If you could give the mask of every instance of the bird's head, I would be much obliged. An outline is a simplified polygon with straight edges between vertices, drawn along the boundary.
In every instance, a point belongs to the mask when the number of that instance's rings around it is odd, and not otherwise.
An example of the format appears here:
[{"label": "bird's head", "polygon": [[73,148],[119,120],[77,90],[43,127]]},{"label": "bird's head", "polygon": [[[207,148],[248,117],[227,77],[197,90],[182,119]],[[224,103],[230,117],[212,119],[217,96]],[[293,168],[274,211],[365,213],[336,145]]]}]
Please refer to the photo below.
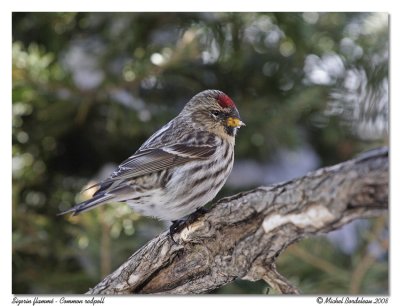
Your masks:
[{"label": "bird's head", "polygon": [[236,136],[237,129],[245,125],[241,120],[239,113],[233,100],[226,94],[218,90],[205,90],[194,96],[185,106],[181,114],[186,116],[190,116],[191,121],[193,122],[194,126],[222,136],[228,136],[232,137]]}]

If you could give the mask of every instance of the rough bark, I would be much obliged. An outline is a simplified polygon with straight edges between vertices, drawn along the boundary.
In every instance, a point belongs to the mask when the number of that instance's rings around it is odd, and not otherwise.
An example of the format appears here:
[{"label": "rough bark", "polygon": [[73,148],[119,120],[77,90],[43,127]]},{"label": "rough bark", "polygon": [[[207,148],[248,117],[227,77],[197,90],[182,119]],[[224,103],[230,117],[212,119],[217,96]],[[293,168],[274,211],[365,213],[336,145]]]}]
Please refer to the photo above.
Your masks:
[{"label": "rough bark", "polygon": [[220,200],[209,212],[200,217],[174,236],[175,244],[165,232],[149,242],[134,254],[114,272],[90,290],[88,294],[155,294],[183,294],[204,293],[224,285],[238,278],[254,281],[264,279],[275,291],[283,293],[299,293],[298,289],[293,286],[276,270],[275,262],[280,253],[289,245],[307,236],[329,232],[355,219],[373,217],[387,213],[388,199],[388,148],[382,148],[369,152],[349,161],[309,173],[303,177],[269,187],[261,187]]}]

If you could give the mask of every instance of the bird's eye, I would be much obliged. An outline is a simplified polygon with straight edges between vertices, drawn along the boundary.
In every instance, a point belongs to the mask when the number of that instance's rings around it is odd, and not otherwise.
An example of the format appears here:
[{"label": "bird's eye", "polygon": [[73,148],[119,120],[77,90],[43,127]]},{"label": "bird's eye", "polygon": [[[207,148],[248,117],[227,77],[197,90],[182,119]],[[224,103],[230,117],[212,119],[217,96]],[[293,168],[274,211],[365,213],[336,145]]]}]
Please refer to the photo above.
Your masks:
[{"label": "bird's eye", "polygon": [[211,114],[214,115],[212,116],[216,118],[219,117],[220,113],[219,111],[211,111]]}]

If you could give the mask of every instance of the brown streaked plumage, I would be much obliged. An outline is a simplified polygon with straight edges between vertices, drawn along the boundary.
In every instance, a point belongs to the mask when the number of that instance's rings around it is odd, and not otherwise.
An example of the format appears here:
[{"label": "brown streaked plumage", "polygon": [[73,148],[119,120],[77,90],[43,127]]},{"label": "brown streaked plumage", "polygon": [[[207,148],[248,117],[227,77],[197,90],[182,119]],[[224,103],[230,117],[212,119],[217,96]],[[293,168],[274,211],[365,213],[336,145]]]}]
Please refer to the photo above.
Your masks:
[{"label": "brown streaked plumage", "polygon": [[123,162],[119,166],[107,179],[95,185],[100,187],[91,198],[60,214],[72,213],[75,215],[110,202],[125,202],[136,211],[144,215],[172,221],[180,219],[192,213],[212,200],[225,183],[233,167],[235,138],[238,128],[243,125],[234,102],[223,92],[216,90],[206,90],[193,97],[185,106],[180,114],[151,136],[133,155]]}]

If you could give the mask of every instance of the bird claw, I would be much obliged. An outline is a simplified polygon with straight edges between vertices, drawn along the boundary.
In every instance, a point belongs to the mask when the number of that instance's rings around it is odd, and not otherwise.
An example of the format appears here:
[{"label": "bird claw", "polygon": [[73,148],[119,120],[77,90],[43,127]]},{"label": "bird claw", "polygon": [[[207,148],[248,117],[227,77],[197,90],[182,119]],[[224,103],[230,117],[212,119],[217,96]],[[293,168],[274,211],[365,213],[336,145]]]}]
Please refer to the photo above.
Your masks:
[{"label": "bird claw", "polygon": [[176,244],[178,243],[173,239],[174,234],[179,232],[186,227],[186,228],[193,222],[201,216],[208,212],[208,210],[203,207],[200,207],[196,209],[196,211],[186,217],[186,218],[178,220],[172,221],[172,224],[169,229],[169,235],[172,241]]},{"label": "bird claw", "polygon": [[185,226],[186,222],[186,220],[174,220],[176,221],[172,221],[172,224],[169,229],[169,235],[172,240],[176,245],[178,243],[174,240],[173,235],[178,232],[182,230]]}]

